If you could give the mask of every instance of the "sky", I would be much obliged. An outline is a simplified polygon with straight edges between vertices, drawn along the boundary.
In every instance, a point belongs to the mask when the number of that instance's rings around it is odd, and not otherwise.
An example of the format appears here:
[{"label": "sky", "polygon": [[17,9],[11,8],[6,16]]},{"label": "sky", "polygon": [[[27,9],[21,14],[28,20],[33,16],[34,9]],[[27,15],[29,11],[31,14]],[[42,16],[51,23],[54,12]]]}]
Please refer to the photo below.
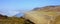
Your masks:
[{"label": "sky", "polygon": [[31,10],[35,8],[36,7],[40,7],[52,5],[60,5],[60,0],[0,0],[0,13],[5,15],[12,16],[14,15],[22,12]]}]

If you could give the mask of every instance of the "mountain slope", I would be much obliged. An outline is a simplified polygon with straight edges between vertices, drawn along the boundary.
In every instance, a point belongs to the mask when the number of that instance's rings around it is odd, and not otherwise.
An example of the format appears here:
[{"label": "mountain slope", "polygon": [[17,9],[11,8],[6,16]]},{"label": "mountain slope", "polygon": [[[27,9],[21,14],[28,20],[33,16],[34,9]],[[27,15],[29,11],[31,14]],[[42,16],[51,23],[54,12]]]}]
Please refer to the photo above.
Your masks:
[{"label": "mountain slope", "polygon": [[29,20],[36,24],[60,24],[60,6],[47,6],[43,7],[40,7],[36,8],[31,11],[26,12],[24,18]]},{"label": "mountain slope", "polygon": [[49,11],[60,12],[60,6],[44,6],[46,7],[41,7],[33,9],[33,10],[42,11]]}]

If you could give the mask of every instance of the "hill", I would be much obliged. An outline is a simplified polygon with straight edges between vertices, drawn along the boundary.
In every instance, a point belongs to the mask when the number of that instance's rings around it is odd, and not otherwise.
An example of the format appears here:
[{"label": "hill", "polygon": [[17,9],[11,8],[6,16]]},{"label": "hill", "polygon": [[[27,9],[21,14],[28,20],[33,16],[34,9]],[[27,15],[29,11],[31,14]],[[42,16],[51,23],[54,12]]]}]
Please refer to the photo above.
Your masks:
[{"label": "hill", "polygon": [[37,11],[35,10],[40,11],[49,11],[60,12],[60,6],[58,5],[54,6],[50,6],[40,7],[32,9],[34,10]]},{"label": "hill", "polygon": [[34,23],[28,20],[26,20],[22,17],[18,17],[14,16],[13,17],[9,17],[5,15],[0,14],[0,24],[30,24]]},{"label": "hill", "polygon": [[33,10],[26,12],[24,18],[29,20],[36,24],[60,24],[60,6],[44,6],[46,7],[42,7],[34,8]]}]

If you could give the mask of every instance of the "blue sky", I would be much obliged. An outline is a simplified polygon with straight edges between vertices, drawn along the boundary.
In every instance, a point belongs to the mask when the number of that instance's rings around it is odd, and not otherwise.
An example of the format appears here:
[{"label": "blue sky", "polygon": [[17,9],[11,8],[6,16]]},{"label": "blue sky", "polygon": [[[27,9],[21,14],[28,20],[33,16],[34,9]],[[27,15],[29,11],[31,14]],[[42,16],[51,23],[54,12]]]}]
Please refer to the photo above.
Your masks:
[{"label": "blue sky", "polygon": [[51,5],[60,5],[60,0],[0,0],[0,13],[11,16],[19,13],[19,12],[32,10],[33,8],[37,7],[41,7]]}]

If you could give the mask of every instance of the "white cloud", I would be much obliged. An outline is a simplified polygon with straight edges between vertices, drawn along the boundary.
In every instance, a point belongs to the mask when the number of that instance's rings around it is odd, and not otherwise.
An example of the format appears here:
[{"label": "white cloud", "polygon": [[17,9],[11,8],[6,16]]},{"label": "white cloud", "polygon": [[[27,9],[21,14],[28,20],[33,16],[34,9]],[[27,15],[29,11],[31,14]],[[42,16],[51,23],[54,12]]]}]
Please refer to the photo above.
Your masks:
[{"label": "white cloud", "polygon": [[7,15],[10,17],[19,13],[21,12],[17,11],[8,11]]}]

